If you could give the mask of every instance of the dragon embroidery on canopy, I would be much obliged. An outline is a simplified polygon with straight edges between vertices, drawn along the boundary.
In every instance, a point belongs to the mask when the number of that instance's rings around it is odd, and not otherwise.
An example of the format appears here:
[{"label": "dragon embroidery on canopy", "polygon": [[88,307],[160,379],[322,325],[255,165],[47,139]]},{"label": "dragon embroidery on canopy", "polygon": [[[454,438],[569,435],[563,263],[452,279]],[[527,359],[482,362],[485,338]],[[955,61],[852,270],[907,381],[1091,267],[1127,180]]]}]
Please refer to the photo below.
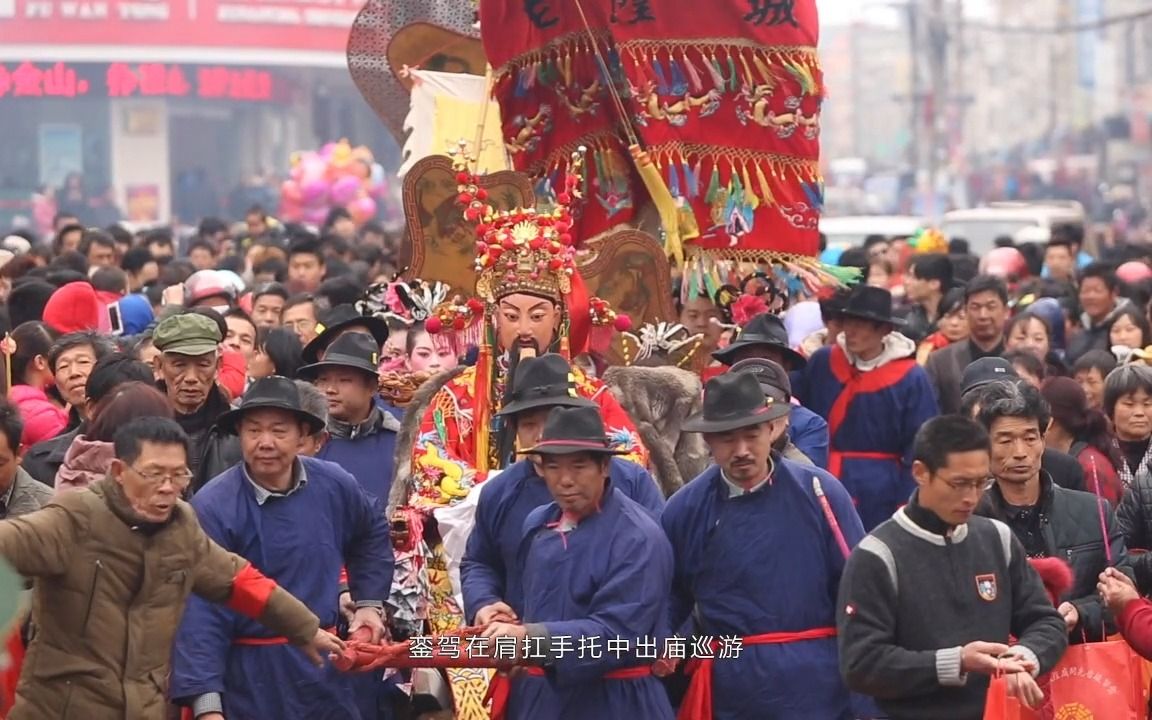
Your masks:
[{"label": "dragon embroidery on canopy", "polygon": [[802,127],[806,139],[815,139],[819,133],[819,111],[807,115],[802,108],[803,97],[816,95],[817,85],[811,70],[796,62],[785,62],[785,71],[799,83],[801,94],[788,96],[783,103],[784,112],[778,113],[770,108],[770,103],[776,88],[776,83],[770,80],[756,85],[744,84],[740,93],[741,105],[736,106],[736,115],[741,124],[747,126],[750,122],[774,130],[778,137],[786,140]]},{"label": "dragon embroidery on canopy", "polygon": [[654,81],[646,81],[642,90],[630,83],[631,92],[641,109],[636,115],[636,123],[647,128],[649,119],[667,122],[674,127],[684,127],[692,111],[698,110],[699,117],[707,117],[713,114],[719,109],[721,98],[719,91],[713,89],[703,95],[695,96],[687,92],[678,100],[670,104],[662,100]]},{"label": "dragon embroidery on canopy", "polygon": [[579,123],[585,115],[594,115],[599,111],[600,105],[598,98],[602,90],[600,79],[596,78],[590,85],[582,89],[578,100],[574,102],[570,99],[567,90],[557,87],[557,94],[560,102],[567,110],[571,118]]},{"label": "dragon embroidery on canopy", "polygon": [[539,145],[544,134],[551,131],[552,106],[545,104],[540,107],[535,116],[528,118],[521,115],[513,118],[512,125],[516,130],[515,135],[507,140],[506,144],[510,153],[515,154],[534,151]]}]

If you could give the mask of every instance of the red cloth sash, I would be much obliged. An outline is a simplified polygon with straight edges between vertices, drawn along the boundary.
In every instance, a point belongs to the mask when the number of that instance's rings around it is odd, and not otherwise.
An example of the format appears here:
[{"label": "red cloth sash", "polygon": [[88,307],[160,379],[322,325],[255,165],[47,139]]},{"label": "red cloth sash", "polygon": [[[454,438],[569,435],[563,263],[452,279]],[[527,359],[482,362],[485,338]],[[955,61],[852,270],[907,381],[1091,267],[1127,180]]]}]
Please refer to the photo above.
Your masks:
[{"label": "red cloth sash", "polygon": [[830,445],[829,462],[829,472],[839,479],[842,477],[843,461],[850,458],[859,459],[876,459],[900,461],[900,454],[882,453],[843,451],[837,449],[836,437],[846,418],[850,405],[858,394],[878,392],[899,383],[916,365],[915,358],[907,358],[889,362],[871,371],[861,372],[851,365],[844,350],[838,345],[834,345],[829,356],[829,367],[836,380],[844,386],[829,412],[828,423]]},{"label": "red cloth sash", "polygon": [[[712,674],[714,658],[696,658],[689,661],[684,670],[692,677],[678,715],[678,720],[711,720],[713,715],[712,692]],[[786,644],[809,640],[831,638],[836,636],[836,629],[832,627],[824,627],[795,632],[785,632],[771,633],[742,637],[742,645]]]},{"label": "red cloth sash", "polygon": [[[499,672],[491,679],[484,703],[491,703],[489,713],[490,720],[505,720],[512,684],[507,672]],[[618,669],[602,676],[605,680],[627,680],[644,678],[652,675],[652,667],[648,665]],[[523,666],[520,671],[530,676],[543,678],[546,674],[543,668],[535,666]]]}]

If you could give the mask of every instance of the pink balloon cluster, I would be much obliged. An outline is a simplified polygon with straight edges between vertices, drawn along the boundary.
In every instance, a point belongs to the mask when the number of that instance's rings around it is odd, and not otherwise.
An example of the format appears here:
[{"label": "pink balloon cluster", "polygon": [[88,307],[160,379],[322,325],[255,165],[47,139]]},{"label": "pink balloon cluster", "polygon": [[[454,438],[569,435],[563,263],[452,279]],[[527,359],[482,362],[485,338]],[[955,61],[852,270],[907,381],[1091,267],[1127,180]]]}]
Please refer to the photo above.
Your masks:
[{"label": "pink balloon cluster", "polygon": [[388,189],[382,166],[376,162],[370,150],[364,146],[352,147],[346,138],[338,142],[325,144],[319,151],[298,152],[293,154],[289,178],[282,183],[280,217],[288,221],[321,225],[332,208],[345,207],[359,226],[376,217],[378,200],[386,196]]}]

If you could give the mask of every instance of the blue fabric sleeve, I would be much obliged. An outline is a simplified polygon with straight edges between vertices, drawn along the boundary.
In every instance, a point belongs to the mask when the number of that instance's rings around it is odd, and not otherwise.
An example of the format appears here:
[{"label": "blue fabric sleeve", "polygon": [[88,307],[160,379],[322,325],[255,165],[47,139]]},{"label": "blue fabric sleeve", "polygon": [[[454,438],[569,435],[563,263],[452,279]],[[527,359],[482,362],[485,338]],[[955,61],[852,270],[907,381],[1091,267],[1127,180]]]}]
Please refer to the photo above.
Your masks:
[{"label": "blue fabric sleeve", "polygon": [[789,435],[794,445],[815,465],[820,468],[827,469],[829,457],[829,434],[827,422],[814,412],[803,408],[803,412],[798,414],[795,408],[792,413],[794,422],[797,415],[802,415],[801,421],[791,423]]},{"label": "blue fabric sleeve", "polygon": [[[173,700],[187,704],[203,693],[225,693],[225,675],[233,638],[236,614],[224,607],[213,604],[193,594],[189,599],[174,641],[169,692]],[[198,497],[193,499],[193,505],[202,528],[211,539],[225,547],[229,546],[223,523],[213,504]]]},{"label": "blue fabric sleeve", "polygon": [[504,579],[507,575],[497,539],[493,535],[493,530],[495,498],[486,498],[494,489],[489,487],[480,497],[476,512],[475,524],[469,536],[460,569],[465,618],[469,624],[473,623],[477,611],[491,604],[505,599]]},{"label": "blue fabric sleeve", "polygon": [[626,461],[620,461],[628,464],[627,471],[631,477],[627,489],[620,487],[630,499],[651,511],[654,518],[659,518],[665,508],[665,499],[656,481],[648,470],[634,463]]},{"label": "blue fabric sleeve", "polygon": [[384,499],[372,498],[349,476],[342,489],[346,493],[348,530],[345,534],[346,541],[343,552],[351,596],[357,602],[386,602],[389,597],[394,568],[394,558],[388,519],[385,515]]},{"label": "blue fabric sleeve", "polygon": [[225,675],[233,637],[234,615],[228,609],[212,604],[194,595],[189,598],[173,647],[170,686],[170,695],[177,704],[187,704],[200,695],[206,693],[225,693]]}]

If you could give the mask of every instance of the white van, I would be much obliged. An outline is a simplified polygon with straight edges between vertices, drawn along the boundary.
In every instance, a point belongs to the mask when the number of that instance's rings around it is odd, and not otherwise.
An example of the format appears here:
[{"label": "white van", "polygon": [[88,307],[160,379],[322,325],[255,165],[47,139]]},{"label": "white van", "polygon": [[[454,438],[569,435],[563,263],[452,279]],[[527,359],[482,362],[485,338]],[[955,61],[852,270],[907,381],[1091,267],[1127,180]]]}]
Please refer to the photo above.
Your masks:
[{"label": "white van", "polygon": [[962,239],[968,241],[971,254],[979,256],[993,249],[998,238],[1008,237],[1019,243],[1046,243],[1051,237],[1052,228],[1059,225],[1076,225],[1083,226],[1085,219],[1084,209],[1077,201],[1055,201],[1030,202],[998,202],[972,209],[951,211],[944,215],[940,230],[949,240]]}]

